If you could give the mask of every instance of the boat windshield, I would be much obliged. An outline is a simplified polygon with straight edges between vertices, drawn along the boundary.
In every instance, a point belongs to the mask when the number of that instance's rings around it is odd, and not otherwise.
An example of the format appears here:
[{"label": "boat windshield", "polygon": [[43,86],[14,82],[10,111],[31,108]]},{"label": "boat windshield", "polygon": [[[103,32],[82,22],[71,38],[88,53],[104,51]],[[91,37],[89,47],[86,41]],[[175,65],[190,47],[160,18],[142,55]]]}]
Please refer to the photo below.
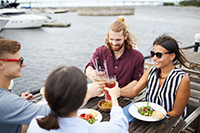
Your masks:
[{"label": "boat windshield", "polygon": [[10,12],[0,13],[3,15],[18,15],[25,14],[25,12],[21,11],[23,12]]}]

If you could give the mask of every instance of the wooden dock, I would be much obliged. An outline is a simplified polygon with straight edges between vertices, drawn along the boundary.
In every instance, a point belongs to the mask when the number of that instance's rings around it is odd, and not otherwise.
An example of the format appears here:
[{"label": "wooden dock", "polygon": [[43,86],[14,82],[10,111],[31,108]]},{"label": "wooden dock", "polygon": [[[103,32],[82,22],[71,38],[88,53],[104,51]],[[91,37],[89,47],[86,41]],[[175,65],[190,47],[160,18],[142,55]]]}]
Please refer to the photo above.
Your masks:
[{"label": "wooden dock", "polygon": [[183,50],[183,52],[187,60],[190,62],[189,67],[191,67],[191,69],[200,71],[200,52],[196,52],[188,50]]},{"label": "wooden dock", "polygon": [[135,9],[134,7],[86,7],[82,8],[78,8],[77,11],[78,15],[93,16],[110,16],[117,15],[115,16],[122,15],[134,15]]},{"label": "wooden dock", "polygon": [[43,23],[42,26],[45,27],[67,27],[71,26],[71,23]]}]

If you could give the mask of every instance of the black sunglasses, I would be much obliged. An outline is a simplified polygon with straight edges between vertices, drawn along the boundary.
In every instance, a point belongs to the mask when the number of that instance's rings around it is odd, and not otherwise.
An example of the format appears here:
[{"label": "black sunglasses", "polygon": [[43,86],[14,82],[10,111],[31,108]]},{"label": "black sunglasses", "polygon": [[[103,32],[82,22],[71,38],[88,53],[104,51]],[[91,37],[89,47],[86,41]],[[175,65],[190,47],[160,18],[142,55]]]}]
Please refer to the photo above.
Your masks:
[{"label": "black sunglasses", "polygon": [[24,61],[24,58],[22,56],[20,59],[20,66],[22,66]]},{"label": "black sunglasses", "polygon": [[172,52],[164,52],[166,53],[156,52],[156,53],[152,51],[150,51],[151,56],[154,57],[156,54],[156,56],[159,60],[162,56],[162,54],[170,54]]}]

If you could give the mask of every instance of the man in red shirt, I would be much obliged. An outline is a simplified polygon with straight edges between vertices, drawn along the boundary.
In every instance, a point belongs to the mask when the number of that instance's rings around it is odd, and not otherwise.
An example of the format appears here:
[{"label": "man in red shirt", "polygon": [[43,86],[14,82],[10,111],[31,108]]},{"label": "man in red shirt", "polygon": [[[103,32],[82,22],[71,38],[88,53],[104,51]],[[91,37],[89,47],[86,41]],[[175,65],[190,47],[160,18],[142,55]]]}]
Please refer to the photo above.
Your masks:
[{"label": "man in red shirt", "polygon": [[92,59],[90,61],[86,66],[85,71],[87,77],[93,81],[94,81],[96,73],[94,64],[92,60],[97,60],[97,65],[103,69],[105,69],[104,65],[104,61],[106,61],[107,65],[108,73],[110,75],[115,75],[120,88],[125,87],[131,87],[135,85],[142,75],[144,70],[144,58],[142,54],[137,50],[133,48],[135,45],[132,40],[131,34],[129,32],[127,26],[125,22],[125,18],[122,17],[118,17],[116,21],[112,24],[110,28],[106,39],[105,40],[107,46],[104,45],[97,48],[93,55]]}]

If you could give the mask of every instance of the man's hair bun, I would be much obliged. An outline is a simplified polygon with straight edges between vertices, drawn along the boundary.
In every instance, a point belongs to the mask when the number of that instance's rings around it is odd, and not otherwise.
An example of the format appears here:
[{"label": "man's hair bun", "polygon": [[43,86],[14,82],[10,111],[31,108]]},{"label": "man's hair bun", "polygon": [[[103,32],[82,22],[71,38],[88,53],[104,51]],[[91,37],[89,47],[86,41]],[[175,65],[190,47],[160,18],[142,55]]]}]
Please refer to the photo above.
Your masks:
[{"label": "man's hair bun", "polygon": [[120,21],[124,23],[126,22],[126,19],[122,16],[118,16],[117,19],[117,21]]}]

